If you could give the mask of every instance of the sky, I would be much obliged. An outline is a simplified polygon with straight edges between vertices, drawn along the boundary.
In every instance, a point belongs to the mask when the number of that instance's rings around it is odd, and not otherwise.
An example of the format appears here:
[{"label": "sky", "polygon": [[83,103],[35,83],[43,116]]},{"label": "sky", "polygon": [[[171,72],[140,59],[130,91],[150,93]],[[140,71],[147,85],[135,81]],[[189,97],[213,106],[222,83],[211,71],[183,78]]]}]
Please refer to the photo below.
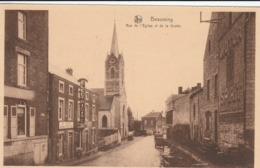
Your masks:
[{"label": "sky", "polygon": [[[209,24],[207,23],[200,23],[200,10],[196,9],[190,10],[183,10],[183,8],[161,7],[125,7],[105,6],[101,7],[91,6],[83,6],[79,7],[58,7],[49,9],[49,62],[63,69],[71,67],[76,77],[86,77],[89,81],[88,88],[100,88],[104,87],[105,73],[105,59],[110,51],[111,45],[114,22],[116,22],[119,51],[123,54],[125,62],[125,76],[126,90],[128,105],[132,110],[135,118],[140,118],[153,110],[156,111],[165,111],[165,100],[172,94],[176,94],[178,90],[178,86],[183,86],[184,89],[203,82],[203,59]],[[144,20],[135,27],[134,17],[138,15]],[[209,11],[202,12],[203,19],[209,19],[211,15]],[[163,21],[151,21],[152,16],[154,18],[167,18]],[[169,27],[172,25],[180,27]]]}]

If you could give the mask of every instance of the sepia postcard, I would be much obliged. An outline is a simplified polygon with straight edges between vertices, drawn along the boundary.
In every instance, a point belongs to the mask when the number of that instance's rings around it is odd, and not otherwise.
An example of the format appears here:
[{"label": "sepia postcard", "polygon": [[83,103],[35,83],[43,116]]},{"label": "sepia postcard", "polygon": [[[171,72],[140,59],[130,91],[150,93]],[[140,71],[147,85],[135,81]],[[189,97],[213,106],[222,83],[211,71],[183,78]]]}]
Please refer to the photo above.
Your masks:
[{"label": "sepia postcard", "polygon": [[257,73],[259,60],[256,56],[259,45],[259,8],[255,6],[246,7],[238,6],[229,7],[211,6],[192,6],[156,4],[129,4],[125,3],[83,4],[70,3],[42,4],[9,4],[0,3],[0,27],[1,75],[0,102],[3,113],[1,119],[1,166],[51,166],[74,167],[78,166],[91,167],[229,167],[253,168],[258,166],[259,138],[259,118],[257,102],[259,98]]}]

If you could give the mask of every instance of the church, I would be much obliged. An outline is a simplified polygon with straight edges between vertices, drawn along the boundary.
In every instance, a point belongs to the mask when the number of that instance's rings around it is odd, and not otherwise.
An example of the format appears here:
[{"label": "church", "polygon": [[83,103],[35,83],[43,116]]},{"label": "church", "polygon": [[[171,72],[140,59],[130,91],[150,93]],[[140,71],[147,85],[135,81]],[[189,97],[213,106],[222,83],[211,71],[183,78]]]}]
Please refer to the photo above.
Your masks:
[{"label": "church", "polygon": [[99,136],[103,137],[111,134],[117,132],[122,139],[128,137],[128,126],[127,103],[127,97],[125,89],[124,65],[124,59],[122,53],[119,53],[118,41],[117,39],[116,24],[114,24],[114,28],[112,38],[111,50],[107,57],[105,61],[105,84],[104,88],[98,88],[92,89],[99,94],[99,103],[98,120]]}]

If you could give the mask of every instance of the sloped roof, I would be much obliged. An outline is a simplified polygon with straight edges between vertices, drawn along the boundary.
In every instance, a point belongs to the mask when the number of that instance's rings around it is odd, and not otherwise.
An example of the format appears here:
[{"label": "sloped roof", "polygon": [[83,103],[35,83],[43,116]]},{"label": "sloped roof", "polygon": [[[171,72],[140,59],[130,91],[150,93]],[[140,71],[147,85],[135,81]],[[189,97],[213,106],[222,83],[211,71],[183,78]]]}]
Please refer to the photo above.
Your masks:
[{"label": "sloped roof", "polygon": [[178,99],[179,98],[186,95],[187,94],[171,94],[173,95],[169,96],[165,102],[168,103]]},{"label": "sloped roof", "polygon": [[99,95],[99,110],[110,110],[111,108],[112,102],[113,104],[113,98],[115,97],[111,96],[105,96],[104,93],[104,88],[93,88],[91,89]]},{"label": "sloped roof", "polygon": [[156,118],[160,115],[161,115],[161,112],[151,112],[146,115],[142,117]]},{"label": "sloped roof", "polygon": [[79,85],[79,84],[76,78],[71,75],[70,75],[64,70],[63,70],[60,68],[50,63],[49,64],[49,73],[54,74],[73,83]]}]

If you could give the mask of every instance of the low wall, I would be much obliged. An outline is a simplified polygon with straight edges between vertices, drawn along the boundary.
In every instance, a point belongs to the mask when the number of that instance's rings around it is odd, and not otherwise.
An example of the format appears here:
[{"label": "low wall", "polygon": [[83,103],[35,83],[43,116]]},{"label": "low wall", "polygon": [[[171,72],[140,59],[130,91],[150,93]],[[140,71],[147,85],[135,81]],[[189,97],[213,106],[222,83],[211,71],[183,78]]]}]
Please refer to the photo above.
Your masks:
[{"label": "low wall", "polygon": [[15,139],[5,140],[4,143],[4,165],[33,165],[44,164],[45,161],[47,157],[48,149],[48,136],[38,136],[36,137],[27,137],[19,139]]}]

